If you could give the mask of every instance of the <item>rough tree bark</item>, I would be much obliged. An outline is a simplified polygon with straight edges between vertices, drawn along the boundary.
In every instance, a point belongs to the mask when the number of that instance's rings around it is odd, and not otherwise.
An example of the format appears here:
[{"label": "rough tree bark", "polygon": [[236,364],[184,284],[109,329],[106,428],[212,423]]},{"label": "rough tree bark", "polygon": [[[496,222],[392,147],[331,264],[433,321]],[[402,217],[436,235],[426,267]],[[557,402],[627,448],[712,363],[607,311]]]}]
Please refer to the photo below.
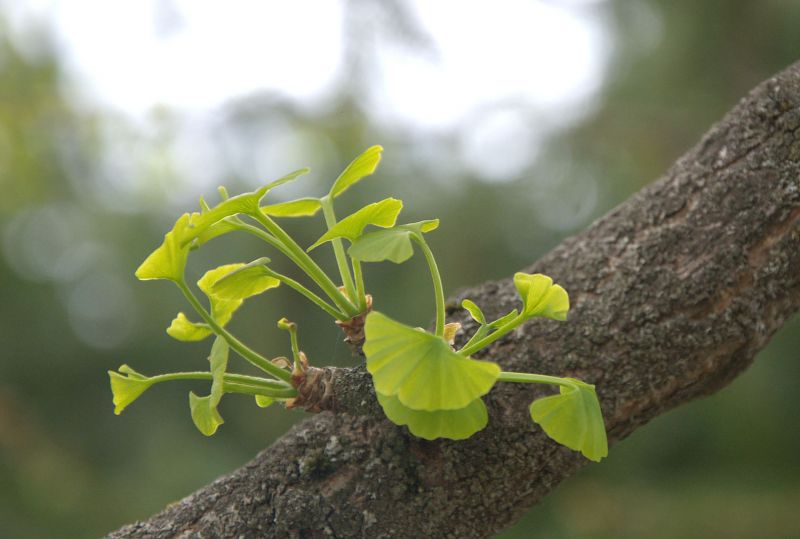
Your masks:
[{"label": "rough tree bark", "polygon": [[[577,236],[571,238],[526,270],[549,274],[569,291],[573,306],[567,323],[530,322],[483,353],[507,369],[573,376],[596,384],[612,444],[649,420],[682,403],[719,390],[744,370],[773,334],[800,305],[800,69],[800,62],[757,87],[661,178]],[[375,400],[367,373],[360,367],[323,372],[316,383],[326,385],[325,397],[314,404],[325,411],[297,425],[271,447],[242,468],[170,506],[147,521],[125,526],[108,537],[405,537],[484,537],[501,530],[587,462],[578,454],[551,442],[527,417],[527,406],[542,388],[502,383],[485,398],[490,410],[490,426],[468,440],[428,442],[416,438],[385,420]],[[518,304],[513,286],[508,278],[463,291],[457,299],[468,296],[493,315],[503,314]],[[464,312],[453,307],[450,317],[473,329]]]}]

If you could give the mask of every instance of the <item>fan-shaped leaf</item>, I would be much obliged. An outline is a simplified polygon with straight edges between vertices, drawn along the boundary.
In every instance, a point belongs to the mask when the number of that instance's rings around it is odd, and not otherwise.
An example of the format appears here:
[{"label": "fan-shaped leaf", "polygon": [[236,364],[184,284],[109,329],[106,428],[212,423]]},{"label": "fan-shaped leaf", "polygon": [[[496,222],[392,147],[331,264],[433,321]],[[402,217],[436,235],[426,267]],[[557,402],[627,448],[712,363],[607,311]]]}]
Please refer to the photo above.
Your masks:
[{"label": "fan-shaped leaf", "polygon": [[[241,305],[246,298],[273,288],[279,284],[276,279],[262,275],[250,275],[246,273],[242,276],[231,276],[232,282],[216,287],[217,283],[238,270],[251,269],[250,265],[235,263],[217,267],[206,272],[197,283],[199,287],[209,299],[211,308],[211,315],[218,324],[224,327],[231,319],[234,313]],[[202,340],[213,333],[205,324],[190,321],[183,313],[179,313],[168,328],[167,333],[178,340],[185,341],[193,341]]]},{"label": "fan-shaped leaf", "polygon": [[350,256],[363,262],[378,262],[389,260],[395,263],[401,263],[407,260],[413,255],[412,234],[430,232],[438,227],[439,220],[435,219],[397,226],[383,230],[379,230],[367,233],[355,240],[348,250]]},{"label": "fan-shaped leaf", "polygon": [[378,400],[388,418],[397,425],[406,425],[413,435],[429,440],[444,438],[459,440],[468,438],[486,426],[488,419],[486,407],[480,398],[473,401],[462,409],[426,411],[414,410],[403,405],[396,396],[387,396],[377,393]]},{"label": "fan-shaped leaf", "polygon": [[362,235],[364,228],[369,225],[374,225],[386,228],[393,227],[402,208],[402,201],[392,198],[388,198],[381,201],[367,205],[354,213],[344,218],[333,226],[308,249],[309,251],[326,242],[338,238],[346,238],[352,242]]},{"label": "fan-shaped leaf", "polygon": [[551,278],[542,274],[528,274],[519,272],[514,275],[514,283],[523,301],[523,313],[526,318],[541,316],[559,320],[566,320],[569,304],[568,293],[560,285],[554,285]]},{"label": "fan-shaped leaf", "polygon": [[322,207],[319,199],[308,197],[280,203],[265,206],[260,209],[266,215],[276,217],[291,217],[314,216]]},{"label": "fan-shaped leaf", "polygon": [[176,222],[172,230],[165,235],[164,240],[160,246],[148,256],[135,272],[136,277],[141,280],[165,279],[182,283],[189,250],[189,246],[184,244],[189,236],[190,214],[184,213]]},{"label": "fan-shaped leaf", "polygon": [[519,313],[516,308],[512,310],[512,311],[492,322],[487,325],[491,328],[498,328],[504,325],[508,322],[517,317]]},{"label": "fan-shaped leaf", "polygon": [[217,298],[225,300],[243,300],[279,286],[281,282],[270,275],[264,265],[269,259],[260,259],[251,264],[243,265],[219,279],[212,285],[210,293]]},{"label": "fan-shaped leaf", "polygon": [[189,400],[192,420],[199,431],[206,436],[212,436],[216,431],[220,425],[225,422],[217,410],[216,405],[212,403],[211,396],[199,397],[190,391]]},{"label": "fan-shaped leaf", "polygon": [[200,235],[212,225],[223,219],[240,213],[254,215],[260,212],[259,203],[269,190],[293,180],[311,170],[305,167],[289,174],[262,187],[255,191],[241,194],[224,200],[214,207],[193,216],[191,233],[185,241],[189,241]]},{"label": "fan-shaped leaf", "polygon": [[190,391],[190,408],[193,421],[200,432],[207,436],[212,436],[224,421],[217,409],[219,403],[224,393],[224,376],[227,366],[229,354],[229,346],[223,338],[218,336],[213,343],[209,358],[212,383],[210,394],[205,397],[199,397]]},{"label": "fan-shaped leaf", "polygon": [[218,323],[223,326],[229,322],[233,314],[241,305],[243,301],[242,299],[236,299],[230,300],[218,297],[213,292],[213,288],[217,281],[245,265],[241,263],[235,263],[217,267],[206,272],[197,283],[198,287],[202,290],[209,299],[211,304],[211,314]]},{"label": "fan-shaped leaf", "polygon": [[499,366],[491,362],[468,359],[454,352],[446,341],[440,337],[399,323],[374,310],[367,317],[365,327],[366,340],[363,347],[367,360],[367,369],[372,375],[376,391],[386,396],[397,396],[403,405],[415,410],[450,410],[464,408],[471,402],[488,392],[494,384],[500,372]]},{"label": "fan-shaped leaf", "polygon": [[274,398],[262,395],[255,395],[255,401],[258,407],[265,408],[271,405],[275,402]]},{"label": "fan-shaped leaf", "polygon": [[179,312],[166,331],[168,335],[180,341],[189,342],[199,341],[204,339],[213,333],[211,329],[204,323],[196,323],[189,320],[183,312]]},{"label": "fan-shaped leaf", "polygon": [[152,380],[138,373],[125,364],[119,367],[119,372],[112,371],[108,371],[113,398],[113,404],[115,405],[114,414],[119,415],[129,405],[134,401],[153,384]]},{"label": "fan-shaped leaf", "polygon": [[[196,239],[191,245],[191,249],[196,249],[213,239],[217,237],[228,233],[237,230],[239,225],[244,224],[236,217],[228,217],[211,225],[197,235]],[[192,215],[201,215],[196,213]]]},{"label": "fan-shaped leaf", "polygon": [[472,301],[468,299],[464,299],[462,302],[462,307],[468,311],[473,319],[480,324],[486,324],[486,320],[484,315],[482,311],[479,306]]},{"label": "fan-shaped leaf", "polygon": [[383,149],[380,145],[376,145],[369,148],[350,163],[340,175],[334,183],[328,196],[337,197],[353,185],[363,178],[372,174],[377,167],[380,161]]},{"label": "fan-shaped leaf", "polygon": [[574,379],[568,379],[575,385],[559,387],[561,393],[536,400],[530,406],[531,417],[553,440],[581,453],[590,460],[599,461],[608,454],[607,438],[601,410],[595,391],[594,386]]},{"label": "fan-shaped leaf", "polygon": [[212,375],[212,385],[210,393],[210,402],[213,406],[217,406],[221,399],[224,392],[224,375],[227,367],[229,355],[229,346],[223,337],[217,336],[213,344],[209,357],[210,367],[210,371]]}]

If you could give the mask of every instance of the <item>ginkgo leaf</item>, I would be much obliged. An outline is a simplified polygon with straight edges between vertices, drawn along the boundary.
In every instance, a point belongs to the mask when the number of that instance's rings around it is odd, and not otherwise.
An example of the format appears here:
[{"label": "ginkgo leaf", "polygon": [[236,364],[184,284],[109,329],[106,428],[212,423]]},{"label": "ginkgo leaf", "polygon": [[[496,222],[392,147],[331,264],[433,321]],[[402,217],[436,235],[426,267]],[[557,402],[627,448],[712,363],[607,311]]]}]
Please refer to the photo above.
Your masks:
[{"label": "ginkgo leaf", "polygon": [[467,310],[473,319],[480,324],[486,324],[485,316],[479,306],[472,301],[468,299],[464,299],[462,302],[462,307]]},{"label": "ginkgo leaf", "polygon": [[491,362],[469,359],[454,352],[443,338],[397,322],[374,310],[366,317],[364,352],[367,359],[367,369],[372,375],[376,391],[386,396],[397,396],[403,405],[415,410],[447,410],[464,408],[471,402],[485,394],[491,389],[500,373],[499,365]]},{"label": "ginkgo leaf", "polygon": [[167,279],[176,282],[182,282],[184,278],[184,272],[190,247],[184,243],[189,236],[190,217],[189,213],[184,213],[176,222],[171,231],[166,234],[161,245],[147,257],[135,272],[136,277],[141,280]]},{"label": "ginkgo leaf", "polygon": [[274,398],[263,395],[255,395],[255,401],[258,407],[263,408],[269,407],[271,405],[275,402]]},{"label": "ginkgo leaf", "polygon": [[409,259],[413,254],[412,235],[431,231],[437,228],[440,220],[435,219],[397,226],[383,230],[379,230],[367,233],[355,240],[348,250],[348,254],[353,258],[363,262],[378,262],[389,260],[395,263],[401,263]]},{"label": "ginkgo leaf", "polygon": [[180,341],[189,342],[199,341],[205,339],[213,333],[211,329],[206,324],[193,322],[189,320],[183,312],[179,312],[166,331],[168,335]]},{"label": "ginkgo leaf", "polygon": [[225,265],[209,270],[198,280],[197,285],[205,294],[209,298],[211,305],[211,313],[217,323],[223,326],[229,322],[233,314],[243,303],[243,299],[233,299],[229,300],[216,296],[213,292],[213,288],[217,281],[245,265],[241,263]]},{"label": "ginkgo leaf", "polygon": [[212,436],[224,421],[217,409],[219,403],[224,393],[224,378],[229,356],[229,346],[223,337],[218,336],[213,343],[209,356],[210,370],[212,377],[212,384],[210,394],[204,397],[199,397],[191,391],[189,396],[191,415],[195,425],[201,433],[207,436]]},{"label": "ginkgo leaf", "polygon": [[285,202],[268,205],[261,208],[262,213],[269,216],[276,217],[293,217],[314,216],[322,207],[320,200],[316,198],[307,197]]},{"label": "ginkgo leaf", "polygon": [[115,405],[114,414],[119,415],[129,405],[134,401],[151,386],[154,382],[147,377],[138,373],[125,364],[119,367],[119,372],[113,371],[108,371],[113,398],[113,404]]},{"label": "ginkgo leaf", "polygon": [[387,396],[377,393],[378,400],[388,418],[394,423],[401,426],[405,425],[413,435],[429,440],[444,438],[459,440],[468,438],[485,427],[488,421],[488,414],[484,404],[480,398],[471,402],[464,408],[452,410],[442,410],[428,411],[414,410],[403,405],[396,396]]},{"label": "ginkgo leaf", "polygon": [[189,401],[192,420],[199,431],[206,436],[212,436],[224,421],[217,409],[215,404],[212,404],[211,396],[199,397],[192,392],[189,393]]},{"label": "ginkgo leaf", "polygon": [[209,356],[210,370],[212,377],[212,385],[210,393],[210,403],[214,406],[218,405],[224,393],[224,377],[227,367],[229,355],[229,346],[223,337],[217,336],[213,344]]},{"label": "ginkgo leaf", "polygon": [[[276,286],[275,279],[264,279],[260,276],[249,283],[246,274],[241,280],[235,279],[230,287],[222,286],[222,295],[216,286],[217,282],[243,268],[248,265],[241,263],[225,265],[209,270],[198,280],[197,285],[209,299],[211,310],[211,315],[218,324],[224,327],[231,319],[234,313],[242,304],[244,300],[252,295],[263,292]],[[213,333],[209,327],[203,324],[190,321],[183,313],[179,313],[166,331],[169,335],[181,341],[195,341],[204,339]]]},{"label": "ginkgo leaf", "polygon": [[337,197],[363,178],[372,174],[377,167],[380,161],[383,149],[380,145],[376,145],[369,148],[350,163],[340,175],[334,183],[330,191],[329,196],[333,198]]},{"label": "ginkgo leaf", "polygon": [[606,433],[601,410],[593,385],[569,378],[571,386],[560,386],[560,393],[536,400],[530,406],[530,413],[533,420],[541,426],[547,435],[557,442],[581,453],[590,460],[598,461],[607,456],[608,450]]},{"label": "ginkgo leaf", "polygon": [[333,226],[308,249],[309,251],[326,242],[338,238],[346,238],[352,242],[362,235],[364,228],[369,225],[374,225],[386,228],[393,227],[402,208],[402,201],[392,198],[388,198],[381,201],[367,205],[354,213],[344,218]]},{"label": "ginkgo leaf", "polygon": [[262,258],[252,263],[244,265],[217,280],[212,286],[210,292],[214,297],[226,300],[243,300],[279,286],[281,281],[270,275],[264,265],[270,259]]},{"label": "ginkgo leaf", "polygon": [[567,293],[560,285],[554,285],[551,278],[542,274],[528,274],[519,272],[514,275],[514,283],[523,301],[523,308],[522,312],[526,318],[541,316],[563,321],[566,319],[569,308],[569,298]]},{"label": "ginkgo leaf", "polygon": [[255,191],[241,194],[224,200],[214,207],[193,216],[191,233],[187,240],[194,239],[215,223],[225,218],[239,214],[245,214],[254,215],[260,212],[259,204],[268,191],[278,186],[293,180],[306,173],[311,169],[305,168],[291,173],[260,188]]},{"label": "ginkgo leaf", "polygon": [[[235,217],[228,217],[211,225],[197,235],[196,239],[191,245],[191,249],[196,249],[213,239],[220,236],[239,229],[239,227],[242,223]],[[196,216],[200,214],[192,214]]]},{"label": "ginkgo leaf", "polygon": [[512,311],[492,322],[487,325],[491,328],[498,328],[506,324],[506,323],[520,315],[517,309],[513,309]]}]

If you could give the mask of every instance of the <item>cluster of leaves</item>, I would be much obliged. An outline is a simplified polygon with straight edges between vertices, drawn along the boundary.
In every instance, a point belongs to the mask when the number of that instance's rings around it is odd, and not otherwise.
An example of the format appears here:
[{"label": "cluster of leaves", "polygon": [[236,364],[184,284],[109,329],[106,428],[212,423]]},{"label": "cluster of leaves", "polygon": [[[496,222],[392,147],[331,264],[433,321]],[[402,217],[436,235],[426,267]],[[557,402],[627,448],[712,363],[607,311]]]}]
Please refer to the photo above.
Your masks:
[{"label": "cluster of leaves", "polygon": [[[182,214],[159,247],[140,266],[135,275],[142,280],[162,279],[174,282],[201,319],[196,322],[180,311],[167,329],[169,336],[182,341],[199,341],[215,335],[209,356],[210,370],[145,376],[124,365],[109,374],[117,414],[155,383],[173,380],[206,380],[212,382],[208,396],[188,395],[194,425],[204,434],[212,435],[223,422],[217,408],[224,393],[253,394],[259,407],[293,399],[309,363],[298,347],[296,325],[283,319],[277,325],[290,333],[293,362],[282,356],[270,360],[248,347],[225,328],[244,300],[283,285],[290,286],[344,325],[365,317],[363,349],[380,404],[389,419],[419,437],[465,439],[487,426],[488,414],[482,399],[498,381],[559,385],[560,393],[533,401],[530,407],[531,418],[553,439],[597,461],[607,454],[606,436],[599,404],[593,386],[577,380],[536,374],[505,372],[495,362],[475,360],[469,357],[533,317],[565,320],[570,305],[566,291],[545,275],[517,273],[513,279],[522,301],[521,307],[490,323],[476,304],[466,299],[463,304],[480,327],[458,351],[452,346],[460,324],[446,324],[443,288],[436,261],[423,235],[438,228],[438,219],[397,225],[403,202],[392,197],[368,205],[338,221],[332,202],[346,190],[375,171],[383,148],[374,145],[351,163],[322,198],[308,197],[276,204],[262,203],[269,191],[308,172],[304,168],[251,192],[232,197],[221,187],[221,202],[212,208],[201,199],[199,212]],[[436,308],[435,332],[408,326],[372,309],[365,287],[361,263],[390,261],[399,265],[413,256],[415,245],[424,255],[432,278]],[[293,262],[317,288],[320,296],[305,285],[273,270],[264,256],[249,263],[226,264],[207,271],[196,285],[208,300],[206,308],[186,282],[184,275],[189,253],[214,238],[237,230],[260,238]],[[275,218],[313,216],[322,211],[328,230],[305,251],[275,222]],[[337,286],[307,253],[330,242],[336,258],[341,286]],[[227,372],[230,349],[266,374],[266,378]]]}]

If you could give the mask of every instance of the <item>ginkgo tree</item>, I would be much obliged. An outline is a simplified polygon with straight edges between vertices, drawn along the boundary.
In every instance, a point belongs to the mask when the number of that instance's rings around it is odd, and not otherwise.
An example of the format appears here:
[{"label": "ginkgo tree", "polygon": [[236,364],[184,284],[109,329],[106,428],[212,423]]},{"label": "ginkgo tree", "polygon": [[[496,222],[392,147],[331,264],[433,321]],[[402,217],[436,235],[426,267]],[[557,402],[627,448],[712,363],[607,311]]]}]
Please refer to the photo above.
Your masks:
[{"label": "ginkgo tree", "polygon": [[[445,438],[459,440],[468,438],[488,425],[488,414],[483,398],[499,382],[557,385],[560,392],[532,401],[530,416],[551,438],[597,462],[607,455],[606,431],[594,386],[576,379],[529,373],[504,372],[497,362],[473,359],[473,355],[534,317],[565,321],[570,306],[567,292],[546,275],[517,273],[513,280],[522,302],[519,308],[489,322],[478,305],[467,299],[462,304],[479,326],[459,350],[454,345],[460,324],[446,323],[443,285],[436,261],[424,236],[438,228],[438,219],[397,225],[403,203],[392,197],[368,205],[338,221],[334,207],[334,200],[377,169],[383,148],[374,145],[348,165],[325,195],[274,203],[265,200],[270,191],[309,172],[308,168],[296,171],[251,192],[231,197],[220,187],[221,201],[212,208],[201,198],[199,211],[181,215],[158,248],[149,255],[135,273],[140,280],[171,280],[180,290],[199,319],[195,320],[179,311],[167,329],[168,335],[180,341],[199,341],[214,336],[206,370],[145,376],[125,364],[109,374],[117,415],[155,383],[179,380],[202,380],[210,384],[209,395],[188,394],[193,423],[205,435],[213,435],[224,421],[217,408],[227,393],[251,394],[261,408],[279,401],[291,405],[310,363],[298,346],[297,325],[282,318],[277,325],[289,333],[292,361],[280,356],[270,360],[235,337],[226,327],[244,301],[285,284],[327,313],[348,333],[363,331],[363,351],[379,403],[390,421],[407,428],[412,435],[427,439]],[[408,326],[372,309],[371,297],[366,291],[362,264],[389,261],[400,265],[413,256],[417,247],[427,262],[433,285],[435,309],[434,332]],[[195,284],[208,301],[204,303],[184,279],[189,254],[211,240],[233,232],[242,232],[258,237],[297,266],[308,280],[305,284],[273,270],[267,256],[245,263],[225,264],[207,271]],[[275,220],[283,218],[312,217],[322,212],[327,231],[305,250]],[[332,245],[339,276],[331,278],[308,253],[328,243]],[[230,350],[265,373],[260,377],[228,372]]]}]

